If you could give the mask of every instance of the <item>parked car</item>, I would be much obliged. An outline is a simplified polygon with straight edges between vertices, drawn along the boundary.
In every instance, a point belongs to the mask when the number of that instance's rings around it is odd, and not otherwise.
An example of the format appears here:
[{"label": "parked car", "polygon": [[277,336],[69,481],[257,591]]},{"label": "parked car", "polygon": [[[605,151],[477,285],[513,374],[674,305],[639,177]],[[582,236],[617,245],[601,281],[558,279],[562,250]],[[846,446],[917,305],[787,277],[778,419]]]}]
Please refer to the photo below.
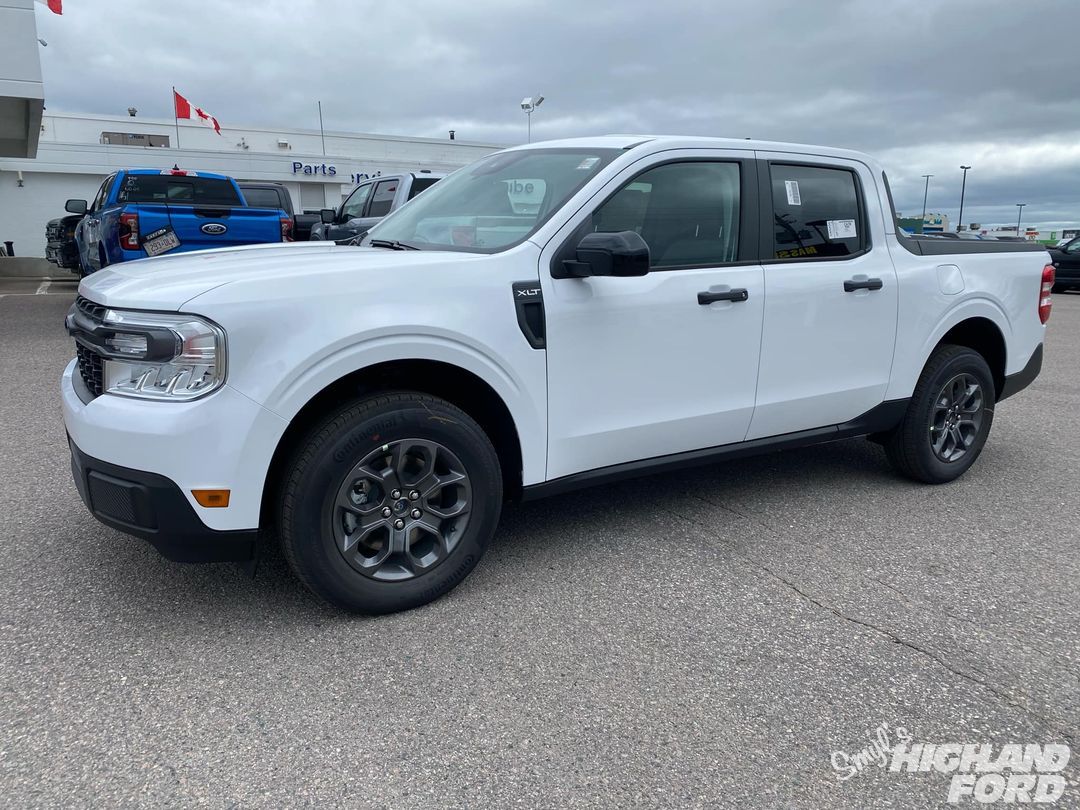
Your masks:
[{"label": "parked car", "polygon": [[46,241],[46,259],[59,267],[79,272],[79,261],[78,246],[75,239],[75,230],[82,217],[77,215],[70,215],[50,220],[46,225],[45,233]]},{"label": "parked car", "polygon": [[312,227],[310,240],[329,240],[344,242],[363,235],[378,221],[436,183],[445,175],[422,171],[417,173],[381,176],[373,178],[359,185],[337,209],[322,209],[320,222]]},{"label": "parked car", "polygon": [[68,212],[83,217],[76,228],[81,268],[84,274],[112,264],[173,252],[182,252],[269,242],[292,241],[292,219],[280,208],[252,208],[247,206],[235,180],[223,175],[180,170],[130,169],[120,171],[106,178],[91,205],[84,200],[68,200],[65,207]]},{"label": "parked car", "polygon": [[257,182],[239,181],[238,185],[248,206],[258,208],[280,208],[293,220],[292,236],[295,241],[305,241],[309,239],[312,226],[321,220],[318,214],[295,213],[290,193],[283,184],[274,182]]},{"label": "parked car", "polygon": [[66,323],[79,353],[62,374],[62,400],[76,483],[89,510],[105,524],[146,539],[166,555],[179,560],[252,560],[262,536],[279,539],[298,579],[327,602],[349,610],[380,613],[415,607],[452,590],[476,566],[495,531],[504,499],[548,497],[602,482],[856,436],[874,438],[901,475],[933,485],[957,479],[977,460],[1002,402],[1028,385],[1040,372],[1054,270],[1038,245],[903,237],[896,232],[886,178],[877,162],[861,153],[828,148],[709,138],[607,136],[521,146],[495,153],[456,173],[376,225],[357,247],[316,243],[252,247],[200,257],[176,255],[107,270],[84,280]]},{"label": "parked car", "polygon": [[1056,272],[1056,281],[1053,288],[1054,292],[1062,292],[1074,289],[1080,289],[1080,237],[1076,237],[1062,246],[1051,248],[1049,252]]}]

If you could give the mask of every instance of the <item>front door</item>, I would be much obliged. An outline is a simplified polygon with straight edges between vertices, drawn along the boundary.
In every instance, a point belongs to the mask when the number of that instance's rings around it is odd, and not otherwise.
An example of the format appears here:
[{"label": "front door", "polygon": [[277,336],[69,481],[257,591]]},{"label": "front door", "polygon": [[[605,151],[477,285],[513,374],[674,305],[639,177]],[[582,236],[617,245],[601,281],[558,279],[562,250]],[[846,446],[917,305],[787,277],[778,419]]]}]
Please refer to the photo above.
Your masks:
[{"label": "front door", "polygon": [[[649,157],[624,170],[571,219],[542,253],[541,274],[547,322],[549,479],[597,468],[742,441],[753,414],[763,303],[762,267],[752,257],[756,250],[756,174],[751,152],[696,151]],[[552,278],[549,268],[569,255],[587,232],[636,231],[650,247],[650,272],[640,277]]]},{"label": "front door", "polygon": [[754,439],[842,423],[858,417],[883,401],[890,376],[897,322],[897,279],[889,254],[884,245],[884,226],[875,191],[867,198],[866,189],[876,189],[874,176],[862,165],[848,160],[825,166],[786,162],[784,156],[763,153],[761,195],[773,227],[763,233],[764,259],[765,308],[756,407],[748,438]]}]

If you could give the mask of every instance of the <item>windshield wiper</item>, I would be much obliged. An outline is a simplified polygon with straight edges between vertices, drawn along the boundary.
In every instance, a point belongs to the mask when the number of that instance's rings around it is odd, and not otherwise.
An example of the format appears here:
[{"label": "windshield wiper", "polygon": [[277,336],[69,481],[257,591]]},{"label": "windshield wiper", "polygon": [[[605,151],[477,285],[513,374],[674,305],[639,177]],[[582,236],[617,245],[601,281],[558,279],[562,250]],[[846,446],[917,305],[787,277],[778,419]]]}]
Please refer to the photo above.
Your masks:
[{"label": "windshield wiper", "polygon": [[396,250],[420,250],[420,248],[414,246],[403,242],[394,240],[373,239],[369,241],[368,245],[374,247]]}]

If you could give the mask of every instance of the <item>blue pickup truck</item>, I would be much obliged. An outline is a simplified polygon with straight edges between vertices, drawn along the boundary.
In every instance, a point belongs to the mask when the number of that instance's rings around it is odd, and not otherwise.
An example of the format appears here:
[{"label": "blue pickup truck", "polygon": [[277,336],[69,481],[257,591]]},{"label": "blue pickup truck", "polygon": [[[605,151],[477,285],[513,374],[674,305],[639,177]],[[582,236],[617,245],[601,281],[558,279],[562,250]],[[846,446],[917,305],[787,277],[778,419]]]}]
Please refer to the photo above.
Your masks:
[{"label": "blue pickup truck", "polygon": [[163,254],[268,242],[291,241],[293,221],[282,209],[248,208],[235,180],[223,175],[174,169],[170,170],[146,169],[121,170],[105,179],[92,203],[76,199],[68,200],[65,207],[69,213],[84,215],[74,232],[83,276],[112,264]]}]

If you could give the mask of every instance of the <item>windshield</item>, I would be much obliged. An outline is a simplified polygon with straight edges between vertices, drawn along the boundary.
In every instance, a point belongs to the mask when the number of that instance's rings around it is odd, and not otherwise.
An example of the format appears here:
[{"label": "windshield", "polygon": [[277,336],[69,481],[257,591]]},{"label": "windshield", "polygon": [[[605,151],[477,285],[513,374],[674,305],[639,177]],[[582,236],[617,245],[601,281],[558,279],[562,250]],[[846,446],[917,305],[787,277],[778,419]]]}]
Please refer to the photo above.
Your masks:
[{"label": "windshield", "polygon": [[614,149],[549,149],[508,151],[487,157],[440,181],[374,227],[361,244],[368,245],[372,240],[399,243],[414,248],[485,253],[501,250],[525,240],[594,175],[622,152]]}]

